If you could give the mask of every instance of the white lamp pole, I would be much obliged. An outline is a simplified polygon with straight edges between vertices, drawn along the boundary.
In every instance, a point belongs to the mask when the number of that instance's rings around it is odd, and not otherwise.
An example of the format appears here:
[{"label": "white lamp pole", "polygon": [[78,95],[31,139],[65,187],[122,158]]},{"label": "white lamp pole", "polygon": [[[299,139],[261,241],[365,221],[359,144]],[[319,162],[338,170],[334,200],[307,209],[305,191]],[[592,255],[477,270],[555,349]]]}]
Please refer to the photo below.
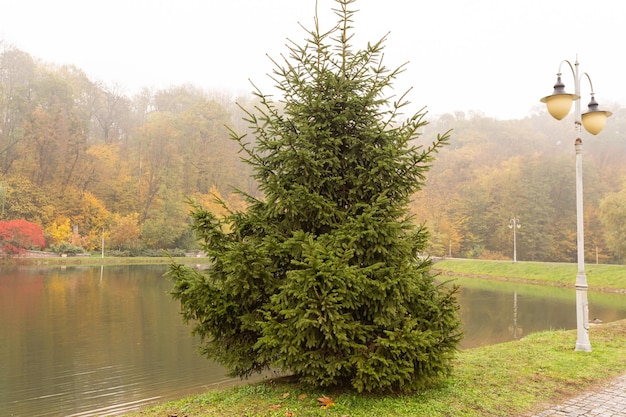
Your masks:
[{"label": "white lamp pole", "polygon": [[513,229],[513,264],[517,263],[516,250],[516,229],[519,229],[521,226],[519,219],[514,216],[510,221],[508,227],[512,229]]},{"label": "white lamp pole", "polygon": [[[542,98],[541,102],[546,103],[549,113],[558,120],[562,119],[569,113],[573,101],[575,101],[575,129],[577,136],[574,143],[576,155],[576,201],[577,223],[577,257],[578,271],[576,277],[577,342],[574,350],[588,352],[592,351],[589,339],[589,310],[587,294],[588,288],[584,265],[584,239],[583,206],[582,150],[582,126],[591,134],[596,135],[603,129],[607,119],[612,113],[608,111],[598,110],[598,103],[595,101],[592,82],[588,74],[583,72],[589,82],[591,90],[591,96],[587,112],[581,115],[580,102],[580,87],[579,64],[577,59],[573,67],[569,60],[561,61],[553,94]],[[561,78],[561,67],[562,63],[567,63],[573,73],[575,84],[575,94],[566,93]]]}]

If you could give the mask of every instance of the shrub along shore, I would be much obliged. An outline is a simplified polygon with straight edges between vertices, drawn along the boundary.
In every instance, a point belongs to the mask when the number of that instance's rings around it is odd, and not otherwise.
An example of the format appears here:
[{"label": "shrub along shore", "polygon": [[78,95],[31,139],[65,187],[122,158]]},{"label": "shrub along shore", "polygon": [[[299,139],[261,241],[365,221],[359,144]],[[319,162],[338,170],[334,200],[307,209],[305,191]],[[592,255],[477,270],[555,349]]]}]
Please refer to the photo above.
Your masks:
[{"label": "shrub along shore", "polygon": [[1,264],[6,265],[49,266],[65,266],[72,265],[89,266],[112,265],[129,265],[134,264],[138,265],[155,264],[169,264],[173,258],[177,263],[190,264],[206,264],[210,262],[208,257],[151,257],[147,256],[137,257],[112,257],[108,256],[102,257],[99,255],[93,255],[89,256],[50,257],[38,257],[8,258],[2,259]]},{"label": "shrub along shore", "polygon": [[[364,416],[493,416],[497,415],[520,416],[542,409],[588,390],[595,389],[616,377],[626,373],[626,320],[592,326],[590,332],[593,352],[574,352],[576,331],[551,331],[532,334],[522,340],[460,351],[454,361],[453,373],[434,387],[417,393],[390,395],[360,394],[350,391],[317,390],[299,384],[287,378],[279,378],[217,390],[146,408],[129,416],[248,416],[290,417],[309,416],[355,417]],[[435,263],[435,272],[448,275],[471,276],[490,279],[527,282],[546,285],[573,286],[577,265],[540,263],[521,263],[463,260],[446,260]],[[591,289],[626,293],[626,266],[592,265],[586,268]]]}]

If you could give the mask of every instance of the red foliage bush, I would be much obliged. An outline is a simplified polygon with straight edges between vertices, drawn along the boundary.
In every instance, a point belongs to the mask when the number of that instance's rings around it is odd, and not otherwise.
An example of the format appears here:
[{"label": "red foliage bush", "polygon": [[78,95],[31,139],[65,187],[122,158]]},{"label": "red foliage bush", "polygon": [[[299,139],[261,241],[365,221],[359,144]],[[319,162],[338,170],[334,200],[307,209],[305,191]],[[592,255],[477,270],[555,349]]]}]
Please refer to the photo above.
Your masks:
[{"label": "red foliage bush", "polygon": [[41,227],[34,223],[23,220],[12,220],[8,221],[0,221],[0,245],[1,251],[7,254],[19,254],[24,252],[28,249],[42,249],[45,245],[45,241]]}]

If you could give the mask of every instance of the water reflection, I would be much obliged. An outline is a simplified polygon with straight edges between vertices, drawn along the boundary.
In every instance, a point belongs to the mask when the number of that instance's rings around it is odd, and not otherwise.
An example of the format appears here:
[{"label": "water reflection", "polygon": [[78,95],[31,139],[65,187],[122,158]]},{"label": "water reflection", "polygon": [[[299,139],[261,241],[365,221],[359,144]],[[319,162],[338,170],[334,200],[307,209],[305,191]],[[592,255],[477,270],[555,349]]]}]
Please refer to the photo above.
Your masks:
[{"label": "water reflection", "polygon": [[0,276],[0,403],[9,406],[2,409],[10,415],[69,415],[94,414],[96,409],[106,410],[109,415],[162,397],[175,398],[195,390],[199,391],[208,385],[228,381],[222,368],[197,355],[187,326],[182,326],[177,305],[167,294],[171,284],[163,277],[165,266],[108,266],[104,268],[74,267],[46,269],[15,269]]},{"label": "water reflection", "polygon": [[[46,268],[17,268],[0,270],[0,403],[5,414],[20,416],[63,416],[114,415],[158,400],[173,399],[201,391],[214,384],[226,385],[236,381],[225,377],[222,368],[196,354],[189,327],[182,324],[177,305],[168,294],[171,284],[163,275],[166,269],[164,265]],[[457,278],[456,283],[461,285],[459,299],[465,334],[462,349],[518,339],[533,332],[548,329],[572,329],[576,326],[574,290]],[[626,318],[626,304],[624,295],[589,293],[591,317],[598,317],[607,322]]]},{"label": "water reflection", "polygon": [[517,292],[515,289],[513,297],[513,325],[509,327],[509,332],[511,332],[514,340],[518,340],[521,335],[523,332],[523,328],[521,328],[518,324],[517,318],[518,314],[517,296]]},{"label": "water reflection", "polygon": [[[470,348],[520,339],[529,334],[545,330],[576,329],[575,290],[555,287],[461,278],[455,278],[453,282],[460,286],[459,296],[460,314],[465,335],[460,347]],[[626,318],[626,296],[619,294],[589,292],[590,318],[598,318],[605,322],[615,321]]]}]

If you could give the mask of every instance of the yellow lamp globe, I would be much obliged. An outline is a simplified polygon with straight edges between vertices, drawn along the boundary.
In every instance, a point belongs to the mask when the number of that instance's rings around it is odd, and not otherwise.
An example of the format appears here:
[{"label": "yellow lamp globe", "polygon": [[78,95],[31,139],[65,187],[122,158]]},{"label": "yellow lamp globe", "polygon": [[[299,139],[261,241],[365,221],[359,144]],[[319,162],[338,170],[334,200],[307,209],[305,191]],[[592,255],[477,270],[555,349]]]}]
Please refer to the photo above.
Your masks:
[{"label": "yellow lamp globe", "polygon": [[565,92],[564,85],[561,80],[560,74],[558,74],[556,84],[555,82],[553,94],[542,98],[540,101],[546,104],[548,111],[554,119],[560,120],[567,116],[571,108],[573,101],[579,98],[576,94],[570,94]]},{"label": "yellow lamp globe", "polygon": [[551,116],[558,120],[562,120],[569,113],[572,106],[573,100],[574,102],[573,94],[559,94],[545,97],[542,101],[546,103],[547,109]]},{"label": "yellow lamp globe", "polygon": [[608,111],[598,110],[598,104],[592,94],[591,100],[588,105],[588,111],[581,115],[583,126],[587,132],[593,135],[597,135],[598,133],[602,131],[606,123],[607,118],[611,116],[612,112]]}]

